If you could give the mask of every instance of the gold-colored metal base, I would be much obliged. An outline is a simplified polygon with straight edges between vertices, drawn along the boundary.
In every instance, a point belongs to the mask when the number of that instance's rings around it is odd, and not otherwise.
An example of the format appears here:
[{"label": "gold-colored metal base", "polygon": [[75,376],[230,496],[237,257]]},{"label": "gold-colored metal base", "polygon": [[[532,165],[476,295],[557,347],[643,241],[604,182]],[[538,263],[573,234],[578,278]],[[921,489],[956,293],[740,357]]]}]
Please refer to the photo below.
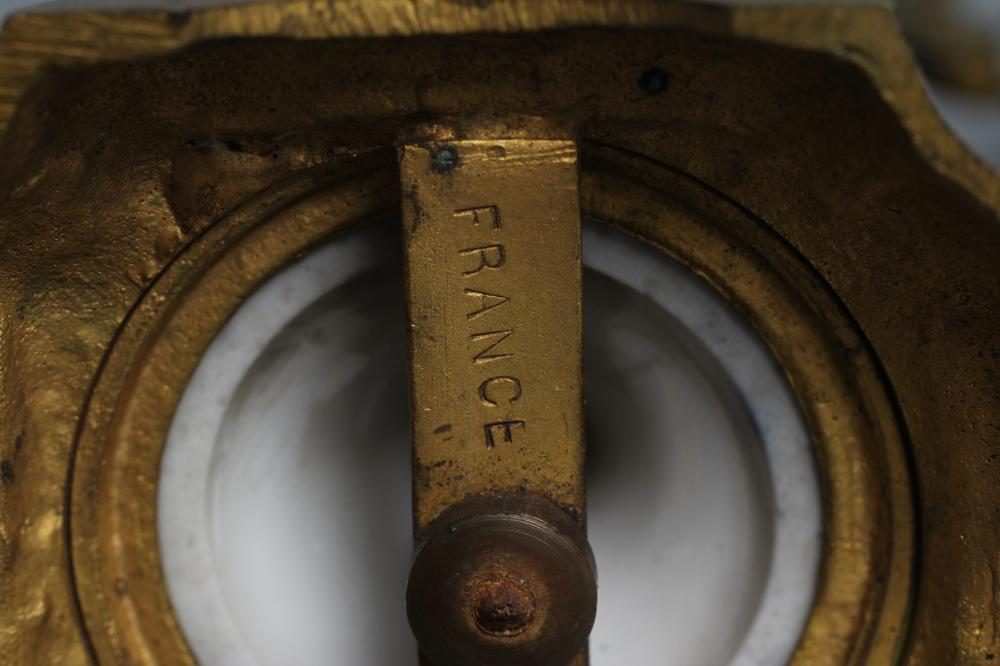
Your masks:
[{"label": "gold-colored metal base", "polygon": [[[979,664],[1000,654],[997,572],[1000,562],[1000,494],[996,482],[1000,433],[1000,339],[1000,180],[945,132],[920,89],[918,76],[887,12],[873,8],[729,8],[661,2],[443,3],[398,1],[323,3],[304,1],[182,14],[59,14],[14,18],[0,37],[0,118],[5,125],[0,174],[0,653],[13,664],[193,664],[173,616],[160,569],[154,517],[158,460],[174,409],[189,376],[215,333],[255,286],[316,244],[359,223],[398,216],[397,174],[392,148],[404,128],[431,118],[459,125],[470,112],[540,117],[581,141],[582,213],[633,234],[691,267],[741,311],[770,345],[796,392],[815,442],[825,497],[826,555],[817,600],[795,664]],[[198,43],[232,35],[254,39]]]},{"label": "gold-colored metal base", "polygon": [[446,508],[470,496],[490,492],[527,492],[540,494],[576,514],[581,524],[585,515],[581,287],[581,226],[576,149],[573,141],[526,139],[449,139],[427,144],[406,144],[401,148],[402,210],[410,336],[411,407],[414,462],[414,522],[417,535]]}]

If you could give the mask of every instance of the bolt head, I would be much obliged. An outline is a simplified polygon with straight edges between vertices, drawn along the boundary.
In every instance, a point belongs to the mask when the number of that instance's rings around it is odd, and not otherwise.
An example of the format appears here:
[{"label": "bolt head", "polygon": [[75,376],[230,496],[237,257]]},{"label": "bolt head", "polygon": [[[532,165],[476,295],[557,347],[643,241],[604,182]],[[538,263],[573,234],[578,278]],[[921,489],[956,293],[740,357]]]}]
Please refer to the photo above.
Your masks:
[{"label": "bolt head", "polygon": [[457,147],[450,145],[441,145],[432,149],[430,155],[431,167],[434,172],[439,173],[445,173],[455,168],[459,162],[459,153]]},{"label": "bolt head", "polygon": [[476,623],[483,632],[499,636],[513,636],[527,629],[533,621],[536,604],[534,595],[525,581],[499,575],[483,581],[474,593],[473,610]]},{"label": "bolt head", "polygon": [[407,613],[422,652],[437,666],[561,666],[570,662],[584,647],[596,614],[596,581],[592,556],[579,525],[564,511],[546,500],[529,496],[494,496],[463,502],[447,511],[427,529],[412,566],[407,594]]}]

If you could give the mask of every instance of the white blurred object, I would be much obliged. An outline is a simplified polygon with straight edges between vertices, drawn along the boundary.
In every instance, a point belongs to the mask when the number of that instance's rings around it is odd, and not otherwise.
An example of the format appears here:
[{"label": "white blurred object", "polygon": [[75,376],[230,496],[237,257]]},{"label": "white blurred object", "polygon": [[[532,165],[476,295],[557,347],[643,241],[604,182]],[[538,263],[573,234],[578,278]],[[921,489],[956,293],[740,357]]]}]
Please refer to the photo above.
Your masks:
[{"label": "white blurred object", "polygon": [[[1000,96],[989,97],[969,95],[941,84],[929,82],[928,88],[930,96],[947,124],[963,141],[969,147],[996,170],[1000,171]],[[1000,0],[997,0],[997,8],[1000,9]]]},{"label": "white blurred object", "polygon": [[897,0],[899,17],[927,74],[927,84],[931,98],[952,130],[971,148],[996,169],[1000,169],[1000,0]]}]

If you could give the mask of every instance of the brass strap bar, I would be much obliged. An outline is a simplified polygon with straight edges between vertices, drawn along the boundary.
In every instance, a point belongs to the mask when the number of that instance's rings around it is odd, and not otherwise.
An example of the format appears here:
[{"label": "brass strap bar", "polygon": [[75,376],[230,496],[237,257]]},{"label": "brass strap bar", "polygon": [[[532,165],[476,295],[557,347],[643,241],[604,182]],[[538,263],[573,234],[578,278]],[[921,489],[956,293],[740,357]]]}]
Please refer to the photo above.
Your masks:
[{"label": "brass strap bar", "polygon": [[417,535],[446,508],[468,497],[489,492],[525,492],[541,495],[566,509],[582,523],[584,513],[582,399],[581,242],[576,145],[571,140],[477,139],[404,144],[400,149],[410,346],[412,432],[414,460],[414,522]]}]

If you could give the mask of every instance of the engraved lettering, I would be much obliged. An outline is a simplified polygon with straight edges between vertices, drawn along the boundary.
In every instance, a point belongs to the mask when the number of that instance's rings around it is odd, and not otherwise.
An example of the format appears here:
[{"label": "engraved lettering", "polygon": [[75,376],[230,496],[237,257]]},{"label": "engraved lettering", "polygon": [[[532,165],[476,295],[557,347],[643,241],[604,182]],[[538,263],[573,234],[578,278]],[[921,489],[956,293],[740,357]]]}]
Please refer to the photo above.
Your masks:
[{"label": "engraved lettering", "polygon": [[485,440],[487,448],[494,448],[496,444],[494,437],[494,431],[497,429],[502,429],[503,433],[502,441],[509,444],[513,441],[512,427],[518,427],[525,428],[525,420],[510,420],[488,423],[484,425]]},{"label": "engraved lettering", "polygon": [[493,398],[490,389],[495,385],[502,385],[506,384],[510,386],[509,393],[509,397],[501,397],[500,399],[512,404],[520,399],[522,391],[522,387],[520,382],[517,378],[509,376],[497,376],[486,380],[479,386],[479,396],[483,403],[488,406],[498,406],[499,402]]},{"label": "engraved lettering", "polygon": [[505,264],[506,258],[504,247],[501,243],[481,246],[466,249],[459,252],[460,256],[474,255],[478,255],[478,265],[472,270],[462,272],[464,276],[468,277],[479,273],[487,269],[499,269]]},{"label": "engraved lettering", "polygon": [[469,335],[470,342],[479,342],[485,340],[495,340],[473,356],[473,361],[477,363],[484,363],[495,360],[513,356],[513,353],[492,353],[499,345],[512,335],[513,329],[511,329]]},{"label": "engraved lettering", "polygon": [[509,302],[509,298],[498,294],[466,288],[465,295],[479,300],[478,309],[472,311],[466,314],[468,319],[473,319],[497,307]]},{"label": "engraved lettering", "polygon": [[470,219],[474,225],[478,226],[481,219],[490,222],[493,229],[501,229],[501,222],[500,213],[498,207],[494,205],[487,205],[457,210],[452,214],[456,218]]}]

